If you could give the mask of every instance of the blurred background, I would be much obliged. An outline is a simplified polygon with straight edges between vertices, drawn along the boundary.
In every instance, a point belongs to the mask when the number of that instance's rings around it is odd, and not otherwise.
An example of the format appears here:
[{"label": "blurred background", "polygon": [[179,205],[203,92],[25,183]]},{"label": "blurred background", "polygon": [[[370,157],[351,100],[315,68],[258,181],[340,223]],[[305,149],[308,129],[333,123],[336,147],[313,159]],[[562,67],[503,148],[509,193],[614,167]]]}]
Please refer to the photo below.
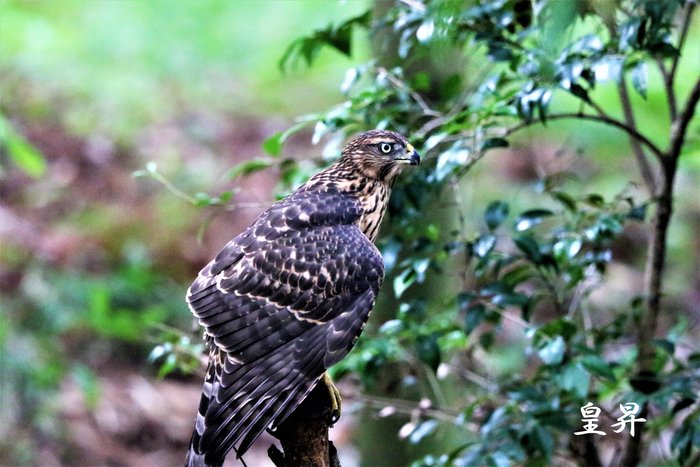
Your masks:
[{"label": "blurred background", "polygon": [[[160,342],[164,325],[185,331],[195,330],[184,300],[185,290],[198,271],[223,245],[274,199],[277,176],[273,169],[232,184],[225,172],[238,162],[263,155],[262,141],[291,125],[297,116],[328,106],[341,98],[338,87],[349,61],[337,54],[324,54],[317,68],[282,74],[277,63],[288,44],[299,35],[366,8],[365,2],[82,1],[0,2],[1,131],[20,134],[27,152],[37,151],[33,173],[3,161],[0,183],[0,280],[2,295],[2,416],[0,465],[179,465],[184,457],[200,395],[203,368],[191,378],[158,380],[158,366],[147,362],[148,353]],[[150,179],[131,177],[149,162],[157,163],[159,171],[182,190],[189,193],[236,190],[236,201],[249,207],[230,211],[196,209]],[[308,134],[289,142],[285,155],[312,155]],[[268,443],[261,444],[263,460],[249,459],[249,465],[264,465]],[[190,333],[196,343],[201,333]]]},{"label": "blurred background", "polygon": [[[203,367],[193,360],[194,374],[159,377],[160,366],[148,361],[149,354],[170,334],[188,333],[197,347],[199,337],[184,301],[185,290],[200,268],[234,235],[274,200],[280,174],[273,168],[233,180],[228,169],[243,161],[266,156],[261,143],[294,124],[299,116],[325,109],[343,99],[339,87],[347,68],[366,59],[370,45],[357,36],[352,60],[333,51],[321,52],[313,68],[297,67],[282,73],[277,63],[292,40],[328,24],[362,13],[370,2],[308,0],[286,1],[30,1],[0,1],[0,137],[24,155],[22,168],[0,153],[0,283],[2,319],[0,462],[4,465],[177,465],[183,460],[200,394]],[[497,195],[517,204],[531,182],[557,163],[574,169],[601,191],[619,192],[636,172],[632,157],[617,157],[629,151],[627,137],[613,130],[575,131],[577,123],[557,125],[554,130],[531,130],[519,137],[520,145],[474,167],[480,185],[464,187],[465,204],[481,206]],[[680,311],[698,319],[700,199],[700,164],[697,157],[683,159],[678,191],[679,204],[670,244],[671,278],[665,282]],[[342,465],[399,464],[416,456],[411,447],[385,436],[381,448],[372,443],[371,433],[383,429],[372,415],[359,420],[350,410],[331,434],[341,450]],[[623,300],[614,290],[636,290],[641,280],[643,233],[631,229],[615,253],[630,260],[611,271],[610,302]],[[284,157],[299,159],[318,158],[322,148],[311,145],[310,131],[291,136],[283,150]],[[233,207],[195,207],[189,201],[199,193],[233,193]],[[654,97],[659,83],[650,82],[650,103],[638,117],[654,130]],[[247,465],[267,465],[267,438],[251,452]],[[156,166],[165,183],[132,175]],[[395,431],[402,424],[381,420]],[[351,402],[355,386],[345,387]]]}]

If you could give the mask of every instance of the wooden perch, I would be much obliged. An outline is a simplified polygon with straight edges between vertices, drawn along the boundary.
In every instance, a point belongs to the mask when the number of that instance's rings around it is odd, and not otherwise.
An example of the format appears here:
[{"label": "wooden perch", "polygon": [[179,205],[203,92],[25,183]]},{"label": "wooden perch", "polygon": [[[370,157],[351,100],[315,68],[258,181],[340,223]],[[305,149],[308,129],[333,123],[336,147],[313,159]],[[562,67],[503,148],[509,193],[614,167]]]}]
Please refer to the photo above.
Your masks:
[{"label": "wooden perch", "polygon": [[329,441],[328,430],[332,426],[331,403],[327,387],[319,383],[301,404],[273,434],[280,440],[282,451],[273,444],[268,450],[268,456],[277,467],[340,467],[336,449],[331,441]]}]

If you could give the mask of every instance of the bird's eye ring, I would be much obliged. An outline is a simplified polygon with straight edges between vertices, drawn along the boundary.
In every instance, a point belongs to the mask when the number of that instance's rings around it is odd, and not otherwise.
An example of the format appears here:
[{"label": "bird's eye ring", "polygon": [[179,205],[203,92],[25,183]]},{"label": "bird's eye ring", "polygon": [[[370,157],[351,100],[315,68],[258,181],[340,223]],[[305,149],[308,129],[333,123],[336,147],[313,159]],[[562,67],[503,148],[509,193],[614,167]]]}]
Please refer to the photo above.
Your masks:
[{"label": "bird's eye ring", "polygon": [[382,153],[387,154],[389,154],[392,150],[392,145],[388,143],[382,143],[379,145]]}]

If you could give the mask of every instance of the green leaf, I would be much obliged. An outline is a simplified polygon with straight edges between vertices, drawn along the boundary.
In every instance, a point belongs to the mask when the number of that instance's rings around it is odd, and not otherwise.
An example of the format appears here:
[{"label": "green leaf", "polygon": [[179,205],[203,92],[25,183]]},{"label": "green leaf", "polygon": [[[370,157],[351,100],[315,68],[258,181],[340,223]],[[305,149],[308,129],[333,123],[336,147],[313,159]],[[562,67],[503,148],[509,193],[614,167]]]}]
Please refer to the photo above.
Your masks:
[{"label": "green leaf", "polygon": [[553,338],[546,340],[543,339],[538,349],[538,355],[545,364],[550,365],[556,365],[562,362],[566,346],[563,337],[558,335]]},{"label": "green leaf", "polygon": [[46,162],[42,154],[32,145],[18,133],[13,130],[7,120],[0,114],[0,150],[4,145],[7,154],[14,164],[28,175],[34,178],[42,177],[46,170]]},{"label": "green leaf", "polygon": [[642,204],[640,205],[631,207],[627,214],[627,218],[638,221],[644,221],[646,217],[647,208],[648,204]]},{"label": "green leaf", "polygon": [[372,17],[372,10],[368,10],[341,23],[338,27],[329,29],[328,39],[328,43],[346,56],[351,56],[352,34],[352,27],[359,26],[367,27]]},{"label": "green leaf", "polygon": [[548,322],[539,328],[539,332],[548,336],[561,336],[567,340],[574,336],[578,330],[578,328],[574,322],[567,318],[559,318]]},{"label": "green leaf", "polygon": [[500,307],[514,306],[518,307],[522,307],[527,305],[530,301],[530,299],[527,295],[516,292],[511,293],[502,293],[494,295],[492,299],[492,303]]},{"label": "green leaf", "polygon": [[359,68],[350,68],[346,71],[344,80],[341,84],[340,89],[343,94],[347,93],[358,80],[360,76]]},{"label": "green leaf", "polygon": [[530,434],[530,441],[538,451],[543,453],[546,458],[550,458],[554,449],[554,441],[550,432],[541,425],[536,424]]},{"label": "green leaf", "polygon": [[544,218],[552,216],[553,212],[549,210],[545,209],[534,209],[523,212],[516,220],[515,227],[517,231],[524,231],[529,229],[543,222]]},{"label": "green leaf", "polygon": [[395,277],[393,282],[394,294],[396,298],[400,298],[405,291],[407,289],[416,281],[417,277],[416,273],[413,268],[407,268],[402,273]]},{"label": "green leaf", "polygon": [[588,393],[590,382],[590,374],[580,363],[572,363],[564,367],[563,371],[559,374],[558,381],[562,389],[573,393],[580,398],[584,398]]},{"label": "green leaf", "polygon": [[281,154],[281,150],[284,142],[285,134],[284,132],[277,132],[272,136],[268,138],[263,142],[262,147],[264,151],[271,155],[276,157]]},{"label": "green leaf", "polygon": [[234,192],[232,191],[224,191],[219,194],[217,198],[218,198],[219,203],[217,204],[223,204],[229,201],[233,198]]},{"label": "green leaf", "polygon": [[198,192],[194,194],[194,205],[197,207],[213,206],[217,204],[217,200],[213,197],[206,193],[202,192]]},{"label": "green leaf", "polygon": [[177,366],[177,355],[174,353],[169,353],[166,357],[161,366],[158,372],[157,376],[162,379],[176,370]]},{"label": "green leaf", "polygon": [[577,208],[577,202],[574,197],[567,193],[560,191],[551,191],[550,193],[552,197],[564,206],[568,211],[572,212],[576,212]]},{"label": "green leaf", "polygon": [[474,242],[472,246],[472,250],[475,256],[482,258],[486,257],[493,249],[496,243],[496,239],[495,235],[490,234],[486,234],[481,236]]},{"label": "green leaf", "polygon": [[495,336],[493,332],[489,331],[482,333],[479,337],[479,343],[483,348],[484,350],[489,351],[493,345],[495,341]]},{"label": "green leaf", "polygon": [[536,240],[530,235],[520,235],[513,238],[513,240],[517,248],[522,251],[529,260],[536,264],[540,263],[542,259],[542,255]]},{"label": "green leaf", "polygon": [[675,355],[675,344],[669,340],[662,338],[658,338],[653,341],[656,347],[661,349],[671,356]]},{"label": "green leaf", "polygon": [[604,378],[611,381],[616,381],[615,374],[614,374],[610,365],[598,355],[590,354],[581,357],[580,360],[581,364],[589,371],[593,374]]},{"label": "green leaf", "polygon": [[454,145],[453,147],[442,152],[438,157],[434,172],[432,174],[436,181],[441,182],[457,171],[457,170],[466,165],[469,160],[470,154],[469,150],[459,145]]},{"label": "green leaf", "polygon": [[226,176],[229,180],[232,180],[242,176],[245,176],[258,171],[263,170],[271,166],[271,162],[266,160],[260,159],[252,159],[250,160],[243,161],[233,166],[228,172]]},{"label": "green leaf", "polygon": [[330,25],[323,29],[316,30],[312,35],[299,38],[292,42],[285,51],[280,59],[278,64],[281,70],[287,69],[288,65],[300,57],[303,58],[308,66],[312,64],[321,49],[324,45],[329,46],[335,49],[339,52],[347,56],[351,56],[352,34],[352,30],[354,26],[367,26],[371,18],[371,9],[357,16],[351,18],[336,26]]},{"label": "green leaf", "polygon": [[163,357],[165,354],[171,350],[172,344],[168,343],[163,343],[165,344],[160,344],[153,348],[148,357],[148,361],[152,363]]},{"label": "green leaf", "polygon": [[630,73],[632,85],[639,95],[646,99],[647,95],[647,65],[644,61],[640,61],[631,69]]},{"label": "green leaf", "polygon": [[552,250],[555,257],[558,261],[570,260],[576,256],[581,249],[583,244],[582,240],[579,238],[565,238],[558,241],[553,245]]},{"label": "green leaf", "polygon": [[484,216],[488,229],[492,231],[496,229],[507,217],[509,212],[509,208],[508,204],[500,200],[491,202],[487,207]]},{"label": "green leaf", "polygon": [[419,336],[416,342],[416,349],[419,359],[429,366],[434,371],[436,371],[441,361],[441,352],[438,343],[438,336],[435,332],[427,336]]},{"label": "green leaf", "polygon": [[418,424],[408,438],[408,440],[411,444],[415,444],[419,443],[422,439],[434,432],[438,425],[438,421],[434,419],[428,419]]},{"label": "green leaf", "polygon": [[379,332],[386,335],[395,335],[403,329],[403,324],[401,320],[397,319],[393,319],[385,322],[379,327]]},{"label": "green leaf", "polygon": [[678,452],[678,457],[679,461],[682,459],[689,459],[694,444],[698,443],[693,441],[698,437],[697,430],[692,422],[688,423],[683,423],[674,433],[671,439],[670,444],[671,449]]},{"label": "green leaf", "polygon": [[496,452],[488,455],[485,460],[489,467],[510,467],[511,463],[508,457],[504,453],[500,452]]},{"label": "green leaf", "polygon": [[435,25],[433,20],[426,20],[420,25],[416,31],[416,37],[420,43],[426,43],[430,41],[433,35],[435,29]]},{"label": "green leaf", "polygon": [[497,137],[486,139],[483,143],[481,147],[481,151],[484,152],[496,148],[505,148],[509,146],[509,144],[507,140],[503,138]]},{"label": "green leaf", "polygon": [[468,334],[474,331],[483,321],[486,314],[486,310],[484,305],[478,303],[471,306],[467,309],[464,321],[465,331]]},{"label": "green leaf", "polygon": [[529,264],[521,264],[520,265],[510,268],[502,275],[500,280],[511,290],[516,288],[517,286],[533,277],[536,273]]},{"label": "green leaf", "polygon": [[580,85],[575,83],[572,83],[569,89],[568,89],[573,95],[586,102],[590,102],[590,98],[588,94],[588,91]]},{"label": "green leaf", "polygon": [[448,332],[438,338],[438,345],[442,351],[449,351],[455,349],[460,349],[465,348],[468,342],[467,335],[461,330],[455,330]]},{"label": "green leaf", "polygon": [[605,201],[604,197],[600,195],[595,193],[590,193],[592,194],[587,194],[584,198],[584,202],[594,207],[602,207],[605,205]]}]

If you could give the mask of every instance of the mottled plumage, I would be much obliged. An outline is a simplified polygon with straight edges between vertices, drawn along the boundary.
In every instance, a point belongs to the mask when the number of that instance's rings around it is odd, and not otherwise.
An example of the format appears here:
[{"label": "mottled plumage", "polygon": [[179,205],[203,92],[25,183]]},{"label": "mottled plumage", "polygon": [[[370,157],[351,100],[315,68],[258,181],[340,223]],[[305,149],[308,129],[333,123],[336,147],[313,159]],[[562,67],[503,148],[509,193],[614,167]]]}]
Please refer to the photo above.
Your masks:
[{"label": "mottled plumage", "polygon": [[293,193],[264,212],[246,230],[229,242],[201,272],[188,291],[186,302],[203,327],[210,349],[210,359],[187,461],[188,466],[221,466],[228,451],[234,447],[239,458],[264,430],[277,427],[301,402],[319,381],[326,370],[345,356],[355,343],[368,318],[384,276],[383,260],[373,243],[386,208],[392,185],[403,165],[420,163],[418,155],[404,137],[394,132],[376,130],[364,133],[349,142],[338,162],[317,174]]}]

